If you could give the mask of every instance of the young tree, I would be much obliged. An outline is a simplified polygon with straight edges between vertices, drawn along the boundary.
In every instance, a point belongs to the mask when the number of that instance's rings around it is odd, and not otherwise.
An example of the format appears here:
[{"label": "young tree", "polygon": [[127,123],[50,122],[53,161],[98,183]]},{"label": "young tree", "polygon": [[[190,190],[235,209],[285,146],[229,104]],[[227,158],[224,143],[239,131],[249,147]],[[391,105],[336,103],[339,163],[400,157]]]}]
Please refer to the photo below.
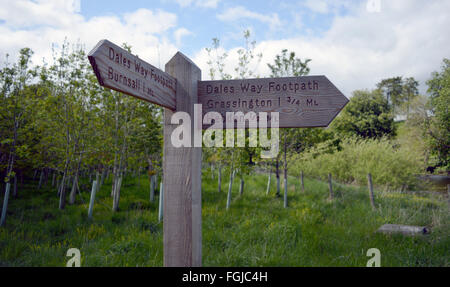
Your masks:
[{"label": "young tree", "polygon": [[386,136],[395,136],[395,129],[393,116],[389,105],[387,99],[383,97],[380,90],[366,91],[362,91],[358,90],[353,92],[353,97],[351,97],[350,101],[340,114],[334,121],[332,124],[337,133],[350,136],[355,135],[364,138],[380,138]]},{"label": "young tree", "polygon": [[[269,69],[270,67],[272,77],[279,77],[296,76],[296,77],[308,75],[310,71],[308,64],[312,59],[305,59],[303,62],[300,58],[296,57],[295,52],[288,53],[288,49],[283,49],[280,54],[276,55],[275,59],[273,64],[268,64]],[[295,129],[284,129],[283,133],[284,141],[284,207],[287,207],[287,183],[288,185],[287,176],[287,149],[290,144],[295,133]],[[280,194],[279,185],[279,158],[277,155],[276,160],[276,168],[277,186],[277,190],[276,195],[279,196]]]}]

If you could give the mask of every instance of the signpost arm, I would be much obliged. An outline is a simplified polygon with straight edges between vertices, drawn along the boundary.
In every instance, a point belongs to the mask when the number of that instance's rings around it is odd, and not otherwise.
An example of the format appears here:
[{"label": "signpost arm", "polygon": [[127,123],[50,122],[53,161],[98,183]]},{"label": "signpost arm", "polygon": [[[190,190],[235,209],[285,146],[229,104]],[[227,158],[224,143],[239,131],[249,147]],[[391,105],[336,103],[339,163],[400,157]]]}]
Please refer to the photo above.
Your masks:
[{"label": "signpost arm", "polygon": [[[164,115],[164,150],[163,159],[164,205],[163,209],[164,239],[164,266],[172,267],[177,266],[201,266],[201,248],[202,244],[201,225],[201,147],[174,147],[171,142],[171,133],[179,124],[171,124],[171,118],[174,112],[165,108]],[[201,71],[195,64],[179,52],[165,66],[165,71],[177,79],[176,90],[176,110],[188,113],[191,118],[191,140],[194,141],[194,126],[197,119],[194,115],[194,104],[198,102],[198,82],[201,78]]]}]

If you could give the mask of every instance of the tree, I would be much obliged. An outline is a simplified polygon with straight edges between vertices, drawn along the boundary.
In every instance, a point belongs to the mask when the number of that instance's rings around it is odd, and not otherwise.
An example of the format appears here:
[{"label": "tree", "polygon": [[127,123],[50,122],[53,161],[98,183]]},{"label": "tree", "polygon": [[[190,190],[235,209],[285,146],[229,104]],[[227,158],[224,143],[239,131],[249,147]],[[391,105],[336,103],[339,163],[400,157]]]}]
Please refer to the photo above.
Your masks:
[{"label": "tree", "polygon": [[21,132],[27,117],[30,103],[27,91],[29,82],[32,78],[33,74],[29,69],[30,60],[33,53],[30,48],[25,48],[20,51],[18,62],[11,67],[7,64],[5,68],[0,71],[0,83],[1,87],[0,96],[2,104],[0,110],[1,128],[1,151],[0,158],[8,158],[1,164],[6,166],[6,172],[3,180],[6,184],[5,194],[0,226],[3,226],[5,223],[11,183],[12,178],[16,183],[15,163],[17,156],[24,152],[27,147],[26,143],[20,141]]},{"label": "tree", "polygon": [[[294,76],[298,77],[307,75],[310,71],[308,64],[312,59],[307,59],[303,61],[299,58],[296,57],[295,52],[290,52],[288,56],[288,49],[283,49],[280,54],[276,55],[274,60],[274,64],[268,64],[268,66],[271,71],[271,77],[279,77]],[[288,142],[292,143],[295,136],[295,129],[284,129],[283,133],[284,139],[284,207],[287,207],[287,155],[286,157],[287,152]],[[276,161],[277,192],[276,195],[278,196],[280,195],[279,184],[279,156],[277,156]]]},{"label": "tree", "polygon": [[409,77],[404,80],[403,83],[402,91],[404,96],[404,105],[406,105],[406,113],[408,119],[410,112],[410,107],[411,103],[418,95],[418,88],[419,82],[414,79],[413,77]]},{"label": "tree", "polygon": [[381,82],[377,84],[377,88],[383,93],[384,92],[386,96],[387,103],[392,106],[394,111],[395,111],[396,108],[400,107],[402,102],[403,102],[403,82],[402,77],[392,77],[394,78],[383,79]]},{"label": "tree", "polygon": [[432,78],[427,81],[428,89],[430,96],[429,102],[432,114],[427,123],[427,128],[426,132],[428,136],[428,141],[431,147],[432,153],[437,159],[437,165],[448,171],[450,168],[450,115],[448,110],[450,101],[450,59],[444,59],[442,64],[441,71],[432,73]]},{"label": "tree", "polygon": [[363,90],[358,90],[353,92],[353,97],[351,97],[350,101],[341,113],[332,124],[332,126],[336,131],[337,134],[354,135],[364,138],[380,138],[386,136],[395,136],[395,129],[393,116],[390,107],[386,98],[384,98],[380,90],[367,91]]}]

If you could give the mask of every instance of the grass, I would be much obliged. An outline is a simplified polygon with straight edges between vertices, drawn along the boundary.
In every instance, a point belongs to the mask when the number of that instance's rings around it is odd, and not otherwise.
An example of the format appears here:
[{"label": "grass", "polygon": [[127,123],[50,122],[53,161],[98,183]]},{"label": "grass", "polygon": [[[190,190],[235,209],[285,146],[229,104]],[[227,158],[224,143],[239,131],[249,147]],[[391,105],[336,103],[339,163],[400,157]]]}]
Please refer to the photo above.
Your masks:
[{"label": "grass", "polygon": [[[375,212],[371,209],[366,188],[335,184],[336,198],[332,201],[328,200],[328,183],[306,178],[305,183],[306,193],[300,192],[299,181],[293,177],[289,179],[289,208],[283,209],[283,198],[275,197],[276,179],[272,177],[271,193],[266,195],[267,175],[255,174],[246,177],[244,194],[240,198],[238,178],[234,180],[232,205],[226,212],[227,173],[223,174],[222,193],[217,192],[217,177],[213,180],[209,171],[204,170],[202,185],[203,215],[203,266],[365,266],[368,259],[366,253],[369,248],[378,248],[381,252],[381,266],[450,266],[450,221],[447,202],[432,194],[414,194],[386,193],[376,190],[376,202],[379,207]],[[73,206],[67,205],[64,211],[57,210],[58,202],[55,189],[48,186],[40,190],[36,190],[37,182],[29,182],[19,189],[19,198],[10,200],[6,227],[0,229],[0,266],[64,266],[69,258],[65,255],[69,248],[81,249],[81,266],[163,266],[162,223],[158,223],[158,197],[150,204],[148,179],[143,176],[137,180],[130,178],[124,181],[120,202],[120,211],[113,214],[110,182],[106,182],[97,196],[92,222],[87,217],[89,193],[84,191]],[[433,228],[430,235],[410,237],[375,233],[376,229],[386,223],[425,225]]]}]

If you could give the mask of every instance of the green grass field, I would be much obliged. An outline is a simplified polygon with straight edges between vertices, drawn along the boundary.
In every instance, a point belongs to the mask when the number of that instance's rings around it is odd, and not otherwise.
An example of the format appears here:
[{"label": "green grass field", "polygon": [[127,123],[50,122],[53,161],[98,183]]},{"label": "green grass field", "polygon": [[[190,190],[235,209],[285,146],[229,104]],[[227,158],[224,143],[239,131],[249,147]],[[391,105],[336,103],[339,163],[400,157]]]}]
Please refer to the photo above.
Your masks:
[{"label": "green grass field", "polygon": [[[328,184],[307,178],[305,182],[306,193],[300,191],[298,179],[291,177],[289,185],[289,208],[283,209],[283,199],[275,197],[276,179],[272,176],[272,186],[270,194],[266,195],[267,175],[256,174],[246,177],[244,195],[239,197],[239,180],[235,179],[233,187],[233,198],[230,210],[225,211],[228,173],[223,173],[222,193],[217,192],[217,176],[213,181],[209,171],[203,170],[203,266],[365,266],[369,258],[365,255],[369,248],[378,248],[381,252],[381,266],[450,266],[450,217],[446,200],[430,194],[423,195],[375,192],[378,211],[372,211],[366,187],[335,185],[336,197],[333,201],[328,200]],[[149,202],[149,184],[146,176],[142,176],[139,181],[130,178],[124,181],[120,201],[120,211],[116,213],[111,212],[110,182],[106,182],[97,195],[93,221],[87,219],[89,192],[84,191],[73,206],[67,205],[64,211],[57,210],[58,200],[55,189],[48,186],[40,190],[36,190],[37,182],[31,182],[20,188],[18,199],[10,198],[6,228],[0,228],[0,266],[64,266],[69,258],[65,255],[69,248],[81,249],[81,266],[163,266],[162,223],[158,223],[158,196],[153,204]],[[433,228],[430,235],[410,237],[375,233],[376,229],[385,223],[424,225]]]}]

